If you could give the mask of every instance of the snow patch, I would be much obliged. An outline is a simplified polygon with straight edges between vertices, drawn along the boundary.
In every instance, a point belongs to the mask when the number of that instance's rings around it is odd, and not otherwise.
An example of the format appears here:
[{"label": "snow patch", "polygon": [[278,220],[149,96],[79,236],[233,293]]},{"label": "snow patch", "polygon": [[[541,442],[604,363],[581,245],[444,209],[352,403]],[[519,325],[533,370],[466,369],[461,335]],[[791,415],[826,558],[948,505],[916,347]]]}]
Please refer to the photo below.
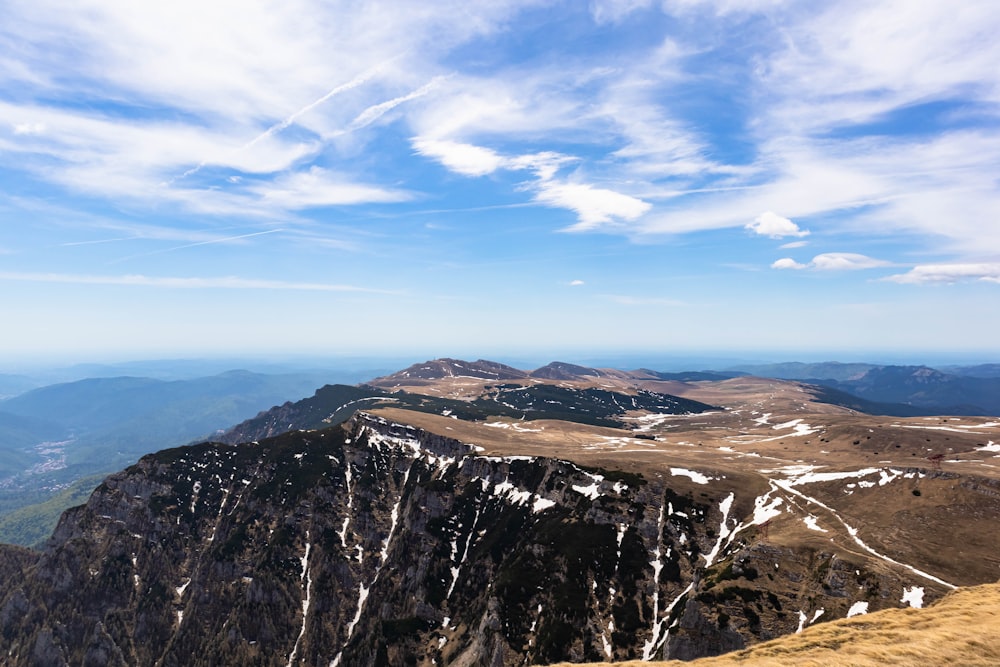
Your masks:
[{"label": "snow patch", "polygon": [[853,604],[849,610],[847,614],[847,619],[855,616],[867,614],[868,612],[869,603],[866,601],[858,601]]},{"label": "snow patch", "polygon": [[592,500],[596,500],[601,495],[598,489],[598,483],[594,482],[593,484],[587,486],[575,485],[571,485],[573,490],[587,497]]},{"label": "snow patch", "polygon": [[910,607],[918,609],[923,607],[924,587],[914,586],[910,588],[904,588],[902,597],[900,602],[907,603]]},{"label": "snow patch", "polygon": [[542,498],[536,496],[536,498],[532,506],[532,512],[537,514],[543,511],[552,507],[556,504],[554,501]]},{"label": "snow patch", "polygon": [[669,469],[672,476],[684,476],[689,478],[694,482],[698,484],[707,485],[711,478],[701,473],[683,468],[675,468],[673,467]]},{"label": "snow patch", "polygon": [[807,527],[811,530],[825,533],[829,531],[820,527],[817,522],[817,518],[811,514],[810,516],[804,517],[803,520]]}]

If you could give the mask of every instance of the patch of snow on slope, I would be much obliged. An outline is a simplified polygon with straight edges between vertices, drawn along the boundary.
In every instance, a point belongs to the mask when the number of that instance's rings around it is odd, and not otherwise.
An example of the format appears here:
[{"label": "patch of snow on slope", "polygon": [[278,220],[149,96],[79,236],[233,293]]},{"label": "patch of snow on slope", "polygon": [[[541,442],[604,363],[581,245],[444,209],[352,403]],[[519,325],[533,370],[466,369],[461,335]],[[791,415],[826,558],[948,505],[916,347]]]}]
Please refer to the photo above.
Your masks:
[{"label": "patch of snow on slope", "polygon": [[910,588],[904,588],[902,597],[900,602],[907,603],[910,607],[919,609],[923,607],[923,603],[924,591],[923,587],[914,586]]},{"label": "patch of snow on slope", "polygon": [[820,532],[829,532],[829,531],[820,527],[817,522],[817,517],[810,515],[809,516],[802,518],[808,529]]},{"label": "patch of snow on slope", "polygon": [[711,478],[701,473],[682,468],[675,468],[673,467],[669,469],[672,476],[683,476],[688,477],[695,483],[704,485],[709,483]]},{"label": "patch of snow on slope", "polygon": [[805,624],[808,619],[805,613],[801,610],[797,613],[799,613],[799,621],[798,626],[795,632],[797,634],[801,633],[804,628]]},{"label": "patch of snow on slope", "polygon": [[1000,453],[1000,444],[996,444],[992,441],[989,441],[986,445],[976,448],[977,451],[990,452],[996,452]]},{"label": "patch of snow on slope", "polygon": [[803,436],[818,432],[819,428],[815,428],[808,424],[803,422],[802,418],[797,418],[783,423],[772,426],[773,430],[793,429],[793,433],[789,434],[789,437]]},{"label": "patch of snow on slope", "polygon": [[878,483],[879,486],[883,486],[891,482],[901,475],[901,471],[890,469],[888,471],[884,470],[880,470],[880,479]]},{"label": "patch of snow on slope", "polygon": [[847,618],[850,618],[854,616],[863,615],[868,613],[869,602],[865,601],[860,601],[853,603],[847,614]]},{"label": "patch of snow on slope", "polygon": [[772,485],[772,491],[758,497],[755,500],[754,516],[752,522],[753,525],[760,525],[781,514],[781,512],[778,508],[784,500],[780,497],[771,498],[771,493],[775,490]]},{"label": "patch of snow on slope", "polygon": [[788,480],[786,483],[792,486],[796,486],[820,482],[854,478],[860,478],[880,472],[881,468],[867,468],[854,471],[848,471],[826,472],[822,473],[810,472]]},{"label": "patch of snow on slope", "polygon": [[552,507],[556,504],[554,501],[535,496],[536,498],[532,506],[532,512],[536,514]]},{"label": "patch of snow on slope", "polygon": [[588,486],[572,485],[573,490],[587,497],[592,500],[596,500],[601,495],[598,489],[598,483],[595,482]]}]

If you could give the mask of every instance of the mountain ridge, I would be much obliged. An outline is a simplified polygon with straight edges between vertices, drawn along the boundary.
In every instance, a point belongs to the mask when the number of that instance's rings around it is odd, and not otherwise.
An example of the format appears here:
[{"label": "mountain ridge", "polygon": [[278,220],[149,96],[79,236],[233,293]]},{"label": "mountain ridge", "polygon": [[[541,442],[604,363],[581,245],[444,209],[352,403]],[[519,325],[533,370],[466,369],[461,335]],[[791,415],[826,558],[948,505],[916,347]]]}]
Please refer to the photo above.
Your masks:
[{"label": "mountain ridge", "polygon": [[[841,615],[860,594],[873,609],[900,604],[907,578],[865,560],[820,549],[760,541],[760,501],[771,495],[755,481],[750,495],[740,491],[748,482],[730,474],[700,498],[701,482],[662,466],[637,472],[592,466],[545,456],[502,455],[381,416],[361,413],[350,424],[321,431],[292,431],[254,445],[204,444],[159,452],[103,482],[85,506],[67,511],[43,554],[14,550],[0,560],[12,564],[4,580],[15,583],[0,600],[5,630],[1,645],[13,664],[288,664],[486,664],[506,665],[615,657],[654,657],[664,651],[694,657],[791,632],[800,619],[786,610],[813,603]],[[729,513],[750,518],[719,533]],[[931,581],[921,581],[929,597],[943,590]],[[781,575],[769,574],[765,566],[778,557]],[[453,419],[424,413],[443,427]],[[783,587],[765,583],[779,575]]]}]

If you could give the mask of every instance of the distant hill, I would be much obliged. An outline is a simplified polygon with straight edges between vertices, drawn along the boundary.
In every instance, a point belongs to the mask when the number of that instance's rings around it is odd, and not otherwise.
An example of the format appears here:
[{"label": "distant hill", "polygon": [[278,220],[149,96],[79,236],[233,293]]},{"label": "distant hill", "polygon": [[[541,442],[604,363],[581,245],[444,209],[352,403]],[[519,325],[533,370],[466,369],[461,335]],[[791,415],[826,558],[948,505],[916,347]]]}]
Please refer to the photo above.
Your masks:
[{"label": "distant hill", "polygon": [[992,363],[969,366],[943,366],[940,370],[951,374],[964,376],[986,378],[1000,378],[1000,363]]},{"label": "distant hill", "polygon": [[[912,406],[916,411],[911,414],[1000,415],[1000,364],[991,364],[969,367],[954,367],[951,373],[925,366],[880,365],[828,362],[811,364],[789,363],[741,367],[738,369],[763,377],[798,380],[821,385],[879,404],[899,404]],[[908,414],[893,408],[884,406],[872,414]]]},{"label": "distant hill", "polygon": [[849,380],[822,380],[822,384],[872,401],[892,403],[903,403],[938,414],[973,415],[1000,415],[1000,378],[951,375],[925,366],[884,366],[870,369],[861,375]]},{"label": "distant hill", "polygon": [[421,380],[434,380],[452,377],[468,377],[480,379],[500,381],[525,378],[529,375],[525,372],[498,362],[479,360],[471,362],[448,358],[442,358],[415,364],[401,371],[366,382],[371,386],[388,387],[419,384]]},{"label": "distant hill", "polygon": [[599,370],[592,368],[557,361],[546,365],[535,370],[530,373],[530,377],[554,380],[568,380],[591,376],[592,377],[599,377],[604,374]]},{"label": "distant hill", "polygon": [[40,384],[25,375],[10,374],[0,374],[0,400],[18,395],[38,386]]},{"label": "distant hill", "polygon": [[729,370],[737,371],[763,377],[796,380],[831,380],[846,381],[860,376],[872,369],[880,367],[874,364],[862,363],[822,362],[817,363],[788,362],[782,363],[735,366]]},{"label": "distant hill", "polygon": [[[47,515],[46,526],[22,531],[1,519],[9,513],[39,503],[48,502],[76,480],[90,475],[106,474],[131,463],[147,453],[209,437],[275,404],[309,395],[324,379],[319,373],[268,375],[232,370],[219,375],[190,380],[168,381],[136,377],[96,378],[42,387],[0,402],[0,542],[27,544],[40,532],[49,533],[59,512],[29,512],[22,517]],[[31,522],[23,518],[16,525],[25,527]]]}]

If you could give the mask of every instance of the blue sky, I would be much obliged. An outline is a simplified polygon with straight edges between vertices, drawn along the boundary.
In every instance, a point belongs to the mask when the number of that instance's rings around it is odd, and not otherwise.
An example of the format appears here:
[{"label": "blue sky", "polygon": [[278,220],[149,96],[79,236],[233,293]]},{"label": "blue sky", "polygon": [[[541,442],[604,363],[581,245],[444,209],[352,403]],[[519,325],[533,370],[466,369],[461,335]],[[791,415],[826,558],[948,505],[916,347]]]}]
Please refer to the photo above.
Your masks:
[{"label": "blue sky", "polygon": [[826,353],[855,358],[897,353],[992,357],[1000,346],[1000,10],[994,2],[784,2],[780,0],[323,2],[299,0],[139,3],[122,0],[6,0],[0,7],[0,300],[3,356],[100,358],[244,353],[492,355],[548,350],[564,358],[595,351],[757,351],[782,359]]}]

